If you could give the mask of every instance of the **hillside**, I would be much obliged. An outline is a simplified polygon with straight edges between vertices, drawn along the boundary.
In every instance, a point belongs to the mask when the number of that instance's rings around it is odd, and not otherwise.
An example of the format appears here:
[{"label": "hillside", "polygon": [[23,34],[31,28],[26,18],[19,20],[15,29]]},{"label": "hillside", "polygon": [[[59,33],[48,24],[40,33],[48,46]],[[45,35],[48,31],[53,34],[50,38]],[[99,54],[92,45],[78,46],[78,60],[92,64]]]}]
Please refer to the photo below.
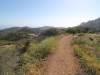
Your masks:
[{"label": "hillside", "polygon": [[12,32],[17,32],[19,30],[23,29],[23,28],[31,30],[38,33],[39,32],[52,28],[62,29],[66,29],[63,27],[58,27],[46,26],[34,28],[29,27],[25,26],[26,27],[14,27],[8,28],[1,30],[0,31],[0,35],[3,35],[8,34]]},{"label": "hillside", "polygon": [[9,34],[9,33],[18,31],[19,30],[23,28],[19,27],[10,27],[12,28],[7,28],[3,30],[0,30],[0,35]]},{"label": "hillside", "polygon": [[[32,28],[26,27],[24,27],[15,32],[10,33],[1,37],[0,40],[0,58],[1,56],[0,65],[0,75],[82,75],[80,74],[84,75],[88,74],[89,75],[100,75],[100,64],[99,60],[100,56],[100,35],[96,34],[84,33],[81,32],[84,32],[84,28],[72,28],[70,29],[76,29],[77,33],[78,34],[73,35],[65,34],[68,32],[55,28],[53,28],[46,30],[45,29],[43,33],[38,34],[33,31]],[[33,35],[33,34],[37,36],[33,38],[31,38]],[[37,28],[41,30],[43,28]],[[78,59],[76,57],[77,55]],[[56,34],[54,33],[57,32]],[[61,35],[62,34],[64,35]],[[58,36],[55,36],[56,35]]]},{"label": "hillside", "polygon": [[32,28],[30,29],[33,30],[37,32],[43,31],[54,27],[51,26],[42,26],[44,27]]},{"label": "hillside", "polygon": [[88,33],[86,34],[78,34],[75,36],[74,37],[73,42],[72,42],[75,54],[79,59],[82,66],[81,66],[85,71],[87,74],[85,75],[100,75],[100,35],[98,34],[92,34]]},{"label": "hillside", "polygon": [[24,28],[27,29],[31,29],[28,27],[12,27],[8,28],[5,29],[1,30],[0,31],[0,35],[3,35],[8,34],[13,32],[13,33],[18,31]]},{"label": "hillside", "polygon": [[[41,60],[49,54],[49,51],[50,53],[52,49],[55,45],[56,41],[55,42],[56,38],[54,37],[50,37],[43,39],[40,40],[36,39],[30,38],[31,35],[29,34],[33,34],[35,33],[27,29],[23,28],[24,29],[18,30],[18,31],[14,33],[10,33],[2,37],[4,38],[0,39],[0,60],[1,58],[0,63],[0,75],[39,75],[40,71],[39,73],[39,68],[41,64]],[[36,36],[37,38],[39,37],[40,39],[40,36]],[[26,34],[26,36],[22,36],[24,35]]]},{"label": "hillside", "polygon": [[78,27],[82,27],[91,28],[95,28],[100,27],[100,18],[97,19],[88,21],[89,22],[84,22],[79,25],[78,26]]},{"label": "hillside", "polygon": [[27,27],[14,27],[8,28],[1,30],[0,31],[0,35],[8,34],[12,32],[16,32],[24,28],[27,29],[37,32],[39,32],[43,30],[46,30],[50,28],[54,28],[50,26],[45,26],[36,28],[32,28],[25,26]]}]

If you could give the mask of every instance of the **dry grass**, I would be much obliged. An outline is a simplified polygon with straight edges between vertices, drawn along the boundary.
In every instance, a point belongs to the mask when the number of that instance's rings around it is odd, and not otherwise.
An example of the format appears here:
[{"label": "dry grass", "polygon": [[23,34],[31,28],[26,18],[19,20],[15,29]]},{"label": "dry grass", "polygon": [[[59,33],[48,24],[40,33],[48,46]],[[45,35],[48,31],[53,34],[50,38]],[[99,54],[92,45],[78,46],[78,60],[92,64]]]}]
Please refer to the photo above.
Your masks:
[{"label": "dry grass", "polygon": [[[41,60],[49,54],[51,53],[54,48],[56,41],[56,40],[58,37],[57,38],[53,37],[48,37],[50,38],[47,38],[41,41],[37,42],[33,40],[30,40],[28,44],[26,46],[25,43],[12,44],[10,45],[4,41],[0,42],[1,44],[2,42],[2,46],[0,46],[0,75],[40,75],[40,73],[39,69],[41,65]],[[24,52],[22,54],[21,51],[23,51],[24,48]],[[7,44],[4,44],[5,43]]]},{"label": "dry grass", "polygon": [[54,47],[56,42],[56,38],[55,37],[51,37],[49,38],[48,38],[44,40],[39,43],[35,43],[31,41],[28,46],[26,52],[22,54],[20,58],[20,62],[18,67],[16,71],[17,75],[39,75],[40,74],[39,69],[41,66],[41,60],[49,54],[51,53]]},{"label": "dry grass", "polygon": [[73,41],[73,47],[76,55],[76,57],[77,55],[80,60],[82,65],[82,69],[83,67],[85,71],[88,75],[100,75],[100,57],[99,59],[100,55],[98,52],[100,52],[99,48],[100,50],[100,45],[98,41],[100,40],[100,38],[99,40],[100,36],[96,34],[83,34],[85,35],[75,37]]}]

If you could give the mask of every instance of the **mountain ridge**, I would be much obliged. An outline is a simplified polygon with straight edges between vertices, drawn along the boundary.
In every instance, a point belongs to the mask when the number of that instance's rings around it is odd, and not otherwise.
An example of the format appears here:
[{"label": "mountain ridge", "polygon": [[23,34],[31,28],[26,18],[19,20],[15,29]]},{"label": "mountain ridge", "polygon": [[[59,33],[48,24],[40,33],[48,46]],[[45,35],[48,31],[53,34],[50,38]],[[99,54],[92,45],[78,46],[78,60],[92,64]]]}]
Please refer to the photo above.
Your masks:
[{"label": "mountain ridge", "polygon": [[100,17],[94,20],[90,20],[86,22],[83,22],[79,25],[76,27],[82,27],[91,28],[95,28],[100,27]]}]

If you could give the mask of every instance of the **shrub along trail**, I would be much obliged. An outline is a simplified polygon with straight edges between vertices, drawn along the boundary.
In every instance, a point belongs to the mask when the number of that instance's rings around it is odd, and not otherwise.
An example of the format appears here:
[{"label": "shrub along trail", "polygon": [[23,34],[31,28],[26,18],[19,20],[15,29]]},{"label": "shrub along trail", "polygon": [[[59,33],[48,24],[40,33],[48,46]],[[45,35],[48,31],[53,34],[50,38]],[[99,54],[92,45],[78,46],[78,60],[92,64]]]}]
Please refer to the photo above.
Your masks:
[{"label": "shrub along trail", "polygon": [[83,72],[81,68],[80,67],[79,61],[74,54],[74,51],[71,46],[72,35],[68,35],[70,36],[65,36],[59,40],[58,44],[55,51],[47,57],[43,63],[41,70],[41,75],[74,75],[79,73],[80,74],[84,73]]}]

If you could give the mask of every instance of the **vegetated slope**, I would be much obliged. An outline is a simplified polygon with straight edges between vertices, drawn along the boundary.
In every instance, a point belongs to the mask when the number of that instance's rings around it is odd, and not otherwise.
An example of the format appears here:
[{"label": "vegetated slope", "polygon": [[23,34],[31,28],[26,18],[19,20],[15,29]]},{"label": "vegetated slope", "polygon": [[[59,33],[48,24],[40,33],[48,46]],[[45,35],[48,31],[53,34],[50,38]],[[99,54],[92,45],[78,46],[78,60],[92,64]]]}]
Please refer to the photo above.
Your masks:
[{"label": "vegetated slope", "polygon": [[[38,75],[40,74],[39,69],[41,65],[41,60],[45,57],[50,53],[52,52],[52,48],[55,46],[56,40],[59,37],[54,36],[53,33],[50,37],[45,35],[43,36],[46,38],[41,38],[41,34],[40,36],[36,36],[36,38],[29,38],[31,37],[26,34],[35,34],[34,32],[29,29],[25,28],[21,29],[16,32],[7,34],[7,35],[1,37],[0,40],[0,59],[3,59],[1,60],[0,61],[0,75]],[[27,35],[28,36],[23,36],[23,35]],[[38,40],[38,38],[40,39],[42,40]],[[57,35],[59,34],[54,34]]]},{"label": "vegetated slope", "polygon": [[13,32],[13,33],[18,31],[22,29],[26,29],[30,30],[30,28],[28,27],[10,27],[12,28],[8,28],[1,30],[0,31],[0,35],[5,35]]},{"label": "vegetated slope", "polygon": [[88,75],[100,75],[100,35],[96,34],[91,34],[87,33],[89,34],[78,34],[73,40],[73,45],[75,52],[76,56],[78,56],[78,58],[79,58],[82,65],[82,67]]},{"label": "vegetated slope", "polygon": [[20,58],[19,57],[20,52],[19,51],[16,47],[16,46],[12,44],[13,45],[6,45],[0,46],[0,75],[15,75],[14,69],[15,69],[18,64]]},{"label": "vegetated slope", "polygon": [[12,32],[15,32],[21,29],[21,27],[10,27],[12,28],[3,29],[5,30],[0,30],[0,35],[8,34]]},{"label": "vegetated slope", "polygon": [[8,28],[1,30],[0,31],[0,35],[8,34],[12,32],[16,32],[22,29],[26,29],[31,30],[36,32],[40,32],[42,30],[46,30],[50,28],[54,28],[50,26],[39,27],[37,28],[32,28],[25,26],[27,27],[14,27]]},{"label": "vegetated slope", "polygon": [[58,44],[56,48],[56,51],[53,53],[48,57],[47,58],[45,62],[44,60],[41,70],[41,75],[74,75],[78,73],[80,73],[81,75],[82,71],[80,67],[78,59],[75,57],[74,52],[71,46],[71,44],[72,36],[70,35],[71,36],[66,36],[61,39]]},{"label": "vegetated slope", "polygon": [[52,49],[55,45],[55,42],[56,38],[54,37],[49,37],[40,41],[37,41],[33,39],[28,39],[27,41],[27,39],[15,41],[12,41],[0,40],[0,60],[1,58],[0,63],[0,75],[38,75],[40,74],[39,69],[39,68],[41,64],[41,60],[50,53]]},{"label": "vegetated slope", "polygon": [[28,38],[32,37],[28,35],[31,34],[35,34],[33,35],[37,34],[35,32],[31,30],[26,28],[23,28],[19,30],[18,31],[9,33],[10,34],[5,34],[3,37],[3,34],[0,38],[0,40],[4,40],[13,41],[17,41],[24,38]]},{"label": "vegetated slope", "polygon": [[12,32],[16,32],[22,29],[27,29],[33,31],[37,33],[41,32],[45,30],[47,30],[51,28],[64,29],[66,28],[62,27],[58,27],[46,26],[34,28],[29,27],[25,26],[26,27],[14,27],[8,28],[1,30],[0,31],[0,35],[3,35],[8,34]]}]

